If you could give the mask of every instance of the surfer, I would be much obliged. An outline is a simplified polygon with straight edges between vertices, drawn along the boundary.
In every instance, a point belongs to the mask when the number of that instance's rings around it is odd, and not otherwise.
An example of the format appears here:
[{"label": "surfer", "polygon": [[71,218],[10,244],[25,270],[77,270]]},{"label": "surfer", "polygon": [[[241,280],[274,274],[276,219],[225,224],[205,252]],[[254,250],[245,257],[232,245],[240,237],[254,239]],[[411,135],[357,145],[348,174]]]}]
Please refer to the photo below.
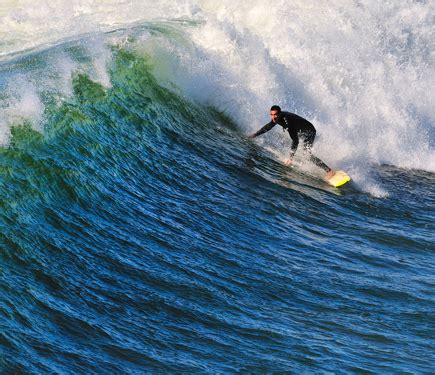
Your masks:
[{"label": "surfer", "polygon": [[335,172],[330,168],[321,160],[319,158],[312,154],[311,150],[315,139],[316,131],[313,125],[307,120],[293,113],[282,111],[278,105],[273,105],[270,110],[271,121],[249,137],[250,138],[254,138],[269,131],[277,124],[281,125],[283,127],[283,131],[287,130],[292,140],[290,155],[290,158],[284,163],[287,165],[291,165],[300,140],[303,142],[303,147],[304,151],[308,152],[310,161],[327,172],[327,179],[333,176]]}]

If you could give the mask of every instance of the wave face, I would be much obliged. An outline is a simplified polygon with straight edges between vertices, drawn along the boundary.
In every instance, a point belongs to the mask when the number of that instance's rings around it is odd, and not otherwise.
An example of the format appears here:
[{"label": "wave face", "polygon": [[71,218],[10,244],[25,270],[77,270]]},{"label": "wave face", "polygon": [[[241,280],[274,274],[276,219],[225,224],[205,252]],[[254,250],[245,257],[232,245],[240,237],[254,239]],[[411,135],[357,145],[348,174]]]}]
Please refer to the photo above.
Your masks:
[{"label": "wave face", "polygon": [[[0,7],[0,192],[0,370],[7,373],[88,372],[162,372],[428,372],[432,368],[433,234],[435,191],[433,140],[434,114],[429,93],[433,84],[431,7],[425,2],[382,5],[356,2],[345,5],[319,2],[315,7],[299,1],[272,4],[260,1],[237,6],[232,2],[182,2],[86,1],[51,4],[11,0]],[[276,129],[252,143],[246,136],[268,121],[268,109],[273,102],[309,118],[320,133],[314,151],[330,165],[348,170],[355,183],[338,191],[322,182],[321,173],[298,156],[295,169],[282,166],[290,142]]]}]

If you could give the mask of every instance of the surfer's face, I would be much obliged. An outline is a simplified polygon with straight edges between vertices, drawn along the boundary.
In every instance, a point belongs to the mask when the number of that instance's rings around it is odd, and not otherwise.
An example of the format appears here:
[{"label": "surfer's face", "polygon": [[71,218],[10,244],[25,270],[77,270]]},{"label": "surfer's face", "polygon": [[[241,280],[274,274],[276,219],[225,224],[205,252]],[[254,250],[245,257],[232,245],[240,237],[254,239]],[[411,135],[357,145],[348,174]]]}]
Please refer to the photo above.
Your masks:
[{"label": "surfer's face", "polygon": [[279,114],[280,113],[276,110],[272,110],[271,112],[270,110],[270,114],[272,122],[275,122],[273,123],[277,122]]}]

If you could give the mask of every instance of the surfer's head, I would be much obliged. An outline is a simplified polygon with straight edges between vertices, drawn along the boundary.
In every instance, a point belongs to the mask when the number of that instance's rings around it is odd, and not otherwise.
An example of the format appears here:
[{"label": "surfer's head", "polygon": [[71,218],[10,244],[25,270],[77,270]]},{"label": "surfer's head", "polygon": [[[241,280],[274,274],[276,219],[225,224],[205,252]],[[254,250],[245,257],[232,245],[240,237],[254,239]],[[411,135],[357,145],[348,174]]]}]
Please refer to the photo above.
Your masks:
[{"label": "surfer's head", "polygon": [[275,123],[278,119],[279,116],[281,112],[281,108],[277,105],[273,105],[270,110],[271,121]]}]

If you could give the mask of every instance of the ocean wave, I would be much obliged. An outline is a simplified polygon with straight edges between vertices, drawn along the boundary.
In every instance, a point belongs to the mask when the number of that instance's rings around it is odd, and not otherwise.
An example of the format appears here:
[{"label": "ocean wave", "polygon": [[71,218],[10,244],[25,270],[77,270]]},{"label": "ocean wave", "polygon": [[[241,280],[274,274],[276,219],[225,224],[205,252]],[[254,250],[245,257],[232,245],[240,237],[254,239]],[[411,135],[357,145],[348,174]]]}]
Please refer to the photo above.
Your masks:
[{"label": "ocean wave", "polygon": [[[427,92],[431,91],[434,66],[429,58],[431,45],[428,7],[419,3],[375,6],[356,3],[335,7],[321,3],[309,8],[301,2],[279,3],[268,12],[269,5],[259,0],[249,9],[237,8],[226,2],[216,6],[209,2],[160,3],[154,8],[143,2],[116,3],[100,3],[89,1],[86,6],[67,3],[54,7],[43,5],[37,13],[25,4],[11,6],[3,11],[2,17],[9,20],[9,28],[3,29],[7,47],[12,45],[13,27],[21,29],[28,46],[17,42],[21,49],[4,47],[0,83],[3,90],[0,115],[2,143],[7,145],[10,126],[24,119],[30,120],[36,129],[43,127],[45,102],[49,96],[64,100],[71,95],[71,76],[78,71],[84,71],[106,87],[110,87],[110,69],[113,46],[122,46],[151,56],[155,76],[161,83],[200,103],[212,106],[225,113],[245,132],[251,132],[268,121],[267,111],[271,104],[276,103],[307,118],[315,124],[319,135],[315,151],[334,166],[349,170],[367,180],[371,178],[366,166],[385,163],[404,168],[434,171],[433,134],[434,113]],[[266,145],[285,155],[288,143],[282,141],[282,135],[272,131]],[[36,23],[40,32],[29,38],[24,30],[35,29]],[[62,28],[57,22],[64,15],[68,21]],[[288,17],[279,17],[280,12]]]}]

